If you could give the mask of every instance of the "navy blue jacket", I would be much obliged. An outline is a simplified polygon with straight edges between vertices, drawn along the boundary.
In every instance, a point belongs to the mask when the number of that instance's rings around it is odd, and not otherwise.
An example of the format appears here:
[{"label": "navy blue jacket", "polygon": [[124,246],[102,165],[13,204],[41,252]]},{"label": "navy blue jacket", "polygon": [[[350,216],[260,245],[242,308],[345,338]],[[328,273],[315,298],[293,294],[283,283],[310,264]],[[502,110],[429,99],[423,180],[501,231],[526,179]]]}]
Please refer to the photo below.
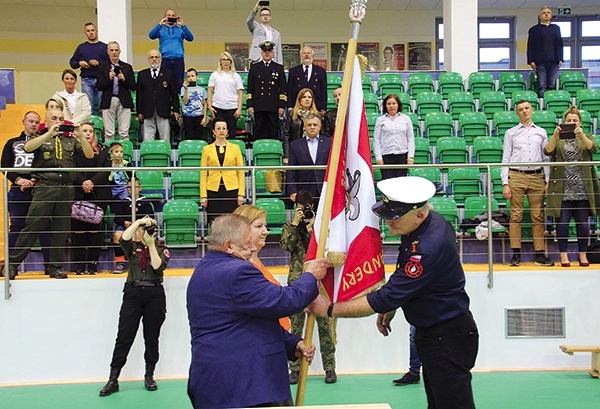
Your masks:
[{"label": "navy blue jacket", "polygon": [[[290,144],[288,155],[288,166],[327,165],[332,142],[331,138],[319,135],[319,142],[317,150],[316,162],[312,161],[306,138],[297,139]],[[325,175],[325,170],[294,170],[292,168],[287,171],[287,194],[290,195],[296,193],[300,190],[307,190],[315,197],[320,197]]]},{"label": "navy blue jacket", "polygon": [[527,45],[527,64],[534,62],[537,64],[546,63],[556,63],[563,61],[563,40],[561,34],[560,27],[554,24],[544,25],[540,23],[529,29],[529,33]]},{"label": "navy blue jacket", "polygon": [[425,221],[411,234],[402,236],[396,270],[390,277],[387,283],[377,291],[368,295],[367,300],[375,312],[384,313],[402,307],[407,321],[420,330],[428,328],[469,312],[469,298],[465,290],[465,275],[460,261],[454,229],[441,215],[431,210]]},{"label": "navy blue jacket", "polygon": [[288,74],[288,91],[287,95],[288,99],[287,107],[293,108],[296,102],[297,95],[301,89],[308,88],[312,90],[314,95],[314,101],[316,106],[319,111],[325,111],[327,106],[327,84],[326,71],[321,67],[314,64],[312,66],[312,74],[307,82],[304,75],[304,67],[302,63],[301,65],[291,68]]}]

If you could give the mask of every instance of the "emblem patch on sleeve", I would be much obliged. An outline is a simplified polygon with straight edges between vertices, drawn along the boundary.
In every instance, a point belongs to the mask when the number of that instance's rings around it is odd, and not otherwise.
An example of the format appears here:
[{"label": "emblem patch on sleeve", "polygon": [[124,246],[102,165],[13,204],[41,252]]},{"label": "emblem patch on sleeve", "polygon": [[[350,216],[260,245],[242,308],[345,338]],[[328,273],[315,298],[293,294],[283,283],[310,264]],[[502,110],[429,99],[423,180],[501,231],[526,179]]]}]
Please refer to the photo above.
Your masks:
[{"label": "emblem patch on sleeve", "polygon": [[406,264],[404,269],[407,276],[411,278],[416,278],[420,277],[423,272],[423,266],[421,263],[421,255],[411,255],[410,259]]}]

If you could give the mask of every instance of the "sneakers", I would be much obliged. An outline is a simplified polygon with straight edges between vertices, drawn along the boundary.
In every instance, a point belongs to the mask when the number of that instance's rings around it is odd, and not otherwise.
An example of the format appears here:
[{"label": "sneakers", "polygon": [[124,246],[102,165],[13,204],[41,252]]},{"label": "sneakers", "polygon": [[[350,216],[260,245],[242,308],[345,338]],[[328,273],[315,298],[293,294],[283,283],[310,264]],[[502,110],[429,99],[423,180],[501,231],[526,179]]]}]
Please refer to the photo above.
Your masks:
[{"label": "sneakers", "polygon": [[403,377],[399,379],[393,380],[393,384],[397,386],[403,386],[411,384],[418,384],[420,381],[420,375],[418,374],[414,374],[410,372],[407,372]]},{"label": "sneakers", "polygon": [[[14,265],[10,266],[9,267],[9,279],[11,280],[15,280],[15,279],[18,274],[18,267]],[[0,271],[0,277],[4,278],[4,271],[5,267],[3,262]]]},{"label": "sneakers", "polygon": [[98,273],[98,264],[96,263],[90,263],[88,266],[87,270],[87,274],[92,275],[97,275]]},{"label": "sneakers", "polygon": [[337,380],[337,376],[335,370],[329,370],[325,372],[325,378],[324,382],[328,384],[331,384],[336,382]]},{"label": "sneakers", "polygon": [[51,278],[61,279],[65,279],[68,278],[68,275],[63,271],[59,269],[57,269],[53,271],[50,271],[49,276]]},{"label": "sneakers", "polygon": [[298,384],[299,380],[299,371],[297,371],[291,370],[289,376],[289,383],[292,385]]},{"label": "sneakers", "polygon": [[521,256],[517,254],[515,254],[510,261],[509,265],[512,266],[519,266],[521,261]]},{"label": "sneakers", "polygon": [[537,266],[545,266],[547,267],[554,266],[554,262],[553,262],[544,255],[538,255],[535,257],[534,264]]},{"label": "sneakers", "polygon": [[118,262],[120,263],[117,263],[114,270],[113,269],[113,274],[122,274],[126,272],[127,272],[127,267],[126,263]]}]

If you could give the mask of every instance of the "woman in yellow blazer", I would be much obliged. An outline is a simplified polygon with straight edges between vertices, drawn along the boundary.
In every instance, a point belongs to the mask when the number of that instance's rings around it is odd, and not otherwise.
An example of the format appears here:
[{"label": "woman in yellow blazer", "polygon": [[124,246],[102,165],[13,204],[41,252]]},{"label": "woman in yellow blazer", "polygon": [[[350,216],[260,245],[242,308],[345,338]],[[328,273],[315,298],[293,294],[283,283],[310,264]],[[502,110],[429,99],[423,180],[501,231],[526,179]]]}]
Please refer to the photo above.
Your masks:
[{"label": "woman in yellow blazer", "polygon": [[[225,213],[231,213],[244,202],[245,182],[244,170],[224,170],[215,169],[211,170],[200,170],[200,182],[201,204],[207,209],[208,221],[212,222],[215,217]],[[224,167],[245,166],[240,149],[237,145],[227,142],[228,128],[226,121],[222,118],[215,118],[213,125],[213,135],[216,141],[202,149],[201,167]]]}]

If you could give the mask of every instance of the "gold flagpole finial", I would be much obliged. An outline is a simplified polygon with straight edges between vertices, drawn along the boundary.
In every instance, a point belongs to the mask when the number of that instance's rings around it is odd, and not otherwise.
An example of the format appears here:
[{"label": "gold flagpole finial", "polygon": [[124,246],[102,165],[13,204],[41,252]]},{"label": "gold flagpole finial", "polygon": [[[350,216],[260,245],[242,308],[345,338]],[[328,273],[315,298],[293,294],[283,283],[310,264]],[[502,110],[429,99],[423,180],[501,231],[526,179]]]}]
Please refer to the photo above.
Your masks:
[{"label": "gold flagpole finial", "polygon": [[367,0],[352,0],[352,2],[349,14],[350,18],[352,22],[361,23],[366,13],[366,6]]}]

